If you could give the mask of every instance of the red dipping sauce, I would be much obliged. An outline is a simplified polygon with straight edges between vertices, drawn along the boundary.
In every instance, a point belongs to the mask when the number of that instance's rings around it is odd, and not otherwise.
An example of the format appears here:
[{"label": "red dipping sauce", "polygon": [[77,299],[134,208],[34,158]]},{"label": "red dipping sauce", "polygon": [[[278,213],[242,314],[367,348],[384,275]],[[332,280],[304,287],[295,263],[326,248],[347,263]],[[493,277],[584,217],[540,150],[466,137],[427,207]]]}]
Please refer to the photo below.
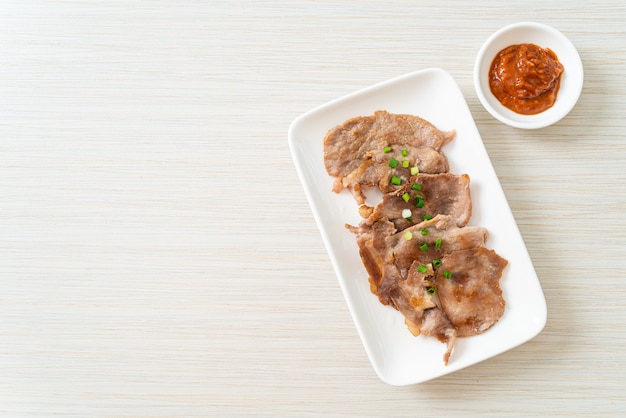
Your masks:
[{"label": "red dipping sauce", "polygon": [[502,105],[519,114],[531,115],[540,113],[553,106],[556,100],[561,78],[564,68],[553,51],[542,48],[534,44],[519,44],[509,46],[498,53],[492,62],[489,73],[489,80],[490,90]]}]

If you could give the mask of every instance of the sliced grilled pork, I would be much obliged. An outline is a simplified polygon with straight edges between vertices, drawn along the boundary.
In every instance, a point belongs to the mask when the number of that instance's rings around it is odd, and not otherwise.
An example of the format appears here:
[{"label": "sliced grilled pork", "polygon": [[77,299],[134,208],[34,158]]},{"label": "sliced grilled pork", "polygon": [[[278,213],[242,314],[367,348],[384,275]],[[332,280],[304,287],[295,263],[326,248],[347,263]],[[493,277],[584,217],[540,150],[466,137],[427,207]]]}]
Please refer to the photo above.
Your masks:
[{"label": "sliced grilled pork", "polygon": [[434,280],[434,272],[431,266],[424,266],[422,272],[418,268],[421,264],[415,262],[410,270],[409,277],[405,280],[398,282],[396,286],[391,293],[391,299],[395,308],[405,316],[405,323],[413,335],[417,336],[421,334],[421,329],[424,312],[429,309],[438,309],[434,292],[429,293],[429,289],[435,289],[435,284],[430,280]]},{"label": "sliced grilled pork", "polygon": [[[390,265],[388,260],[392,255],[389,250],[387,241],[396,231],[392,223],[383,219],[370,226],[355,227],[346,225],[351,231],[357,235],[357,243],[362,261],[369,275],[370,288],[373,294],[378,295],[378,288],[382,282],[384,277],[394,276],[397,275],[395,265]],[[382,303],[389,304],[389,300],[381,300]]]},{"label": "sliced grilled pork", "polygon": [[[457,338],[479,334],[493,326],[503,314],[505,305],[499,282],[507,261],[485,246],[488,231],[483,227],[467,226],[472,213],[469,176],[448,173],[448,161],[440,149],[454,137],[455,131],[444,132],[419,117],[378,111],[371,116],[354,118],[329,131],[324,140],[324,159],[327,172],[336,178],[333,189],[336,193],[348,187],[360,205],[359,212],[363,218],[358,227],[346,225],[355,235],[361,258],[369,276],[370,288],[383,304],[389,305],[401,313],[409,330],[416,336],[421,334],[434,337],[447,345],[443,362],[447,364]],[[376,187],[384,193],[381,200],[374,208],[365,204],[366,198],[363,188]]]},{"label": "sliced grilled pork", "polygon": [[457,332],[442,310],[438,308],[433,308],[425,311],[423,320],[421,330],[424,335],[432,336],[436,338],[441,342],[446,344],[447,348],[443,356],[444,364],[447,365],[452,351],[456,342]]},{"label": "sliced grilled pork", "polygon": [[365,221],[370,224],[382,218],[386,218],[392,221],[397,230],[403,230],[410,226],[422,222],[424,216],[447,215],[453,218],[457,226],[462,227],[468,223],[472,212],[472,205],[470,191],[470,178],[467,174],[459,175],[447,173],[439,174],[421,174],[411,177],[409,182],[390,193],[384,195],[380,203],[375,206]]},{"label": "sliced grilled pork", "polygon": [[456,340],[456,330],[441,309],[436,296],[435,285],[432,281],[434,274],[432,264],[424,265],[414,262],[409,269],[409,274],[407,279],[398,283],[397,290],[393,292],[392,301],[395,308],[404,315],[407,326],[414,336],[423,335],[433,336],[448,346],[444,355],[444,363],[447,364]]},{"label": "sliced grilled pork", "polygon": [[[392,183],[392,177],[408,180],[411,167],[417,167],[420,172],[429,173],[447,172],[449,168],[446,156],[440,152],[442,147],[453,139],[455,131],[445,132],[438,129],[428,121],[412,115],[392,114],[385,111],[376,111],[374,115],[354,118],[330,130],[324,140],[324,161],[327,172],[336,179],[333,189],[336,193],[346,188],[350,189],[359,204],[365,203],[366,197],[363,192],[364,187],[378,187],[385,192]],[[395,167],[388,165],[393,158],[399,164]],[[402,161],[407,161],[408,166],[403,168]]]},{"label": "sliced grilled pork", "polygon": [[414,261],[425,265],[431,263],[433,259],[441,259],[444,254],[459,250],[484,246],[487,235],[487,229],[480,227],[468,226],[461,228],[457,227],[454,219],[448,216],[439,215],[431,219],[412,226],[398,233],[392,222],[384,218],[377,221],[371,226],[363,221],[358,228],[350,228],[357,236],[357,242],[362,260],[369,275],[370,285],[373,293],[377,295],[382,303],[389,304],[390,300],[390,293],[400,281],[405,280],[408,276],[409,268]]},{"label": "sliced grilled pork", "polygon": [[413,261],[418,261],[422,264],[431,263],[433,259],[440,259],[446,254],[456,251],[484,246],[488,233],[486,228],[475,226],[457,227],[454,220],[448,216],[439,215],[434,218],[412,226],[389,237],[386,241],[387,249],[391,254],[392,261],[397,267],[404,280],[408,275],[408,270]]},{"label": "sliced grilled pork", "polygon": [[436,285],[442,308],[448,318],[457,330],[459,337],[466,337],[479,334],[487,330],[497,322],[504,312],[505,303],[499,281],[508,262],[493,251],[482,247],[453,252],[443,257],[441,267],[437,270]]}]

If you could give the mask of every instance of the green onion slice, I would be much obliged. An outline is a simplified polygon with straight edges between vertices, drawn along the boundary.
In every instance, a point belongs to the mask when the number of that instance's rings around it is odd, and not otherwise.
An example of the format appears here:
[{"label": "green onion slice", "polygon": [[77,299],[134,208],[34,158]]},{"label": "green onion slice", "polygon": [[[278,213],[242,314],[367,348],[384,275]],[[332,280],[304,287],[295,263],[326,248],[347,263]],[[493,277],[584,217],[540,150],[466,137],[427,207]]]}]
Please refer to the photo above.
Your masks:
[{"label": "green onion slice", "polygon": [[392,184],[396,185],[400,185],[402,181],[400,177],[394,176],[392,176],[391,181]]},{"label": "green onion slice", "polygon": [[418,271],[423,274],[427,272],[427,267],[425,266],[420,264],[417,268]]},{"label": "green onion slice", "polygon": [[442,264],[441,260],[437,259],[433,259],[432,263],[434,268],[439,268]]},{"label": "green onion slice", "polygon": [[422,236],[426,236],[430,233],[429,232],[428,228],[423,228],[420,232]]},{"label": "green onion slice", "polygon": [[437,292],[436,288],[434,287],[428,287],[426,291],[429,295],[435,295]]},{"label": "green onion slice", "polygon": [[427,251],[429,247],[427,243],[424,243],[419,247],[421,251]]},{"label": "green onion slice", "polygon": [[412,176],[416,176],[415,175],[419,174],[419,168],[415,166],[416,167],[411,167],[410,172]]},{"label": "green onion slice", "polygon": [[409,193],[405,193],[401,196],[404,201],[408,203],[409,199],[410,201],[410,197]]},{"label": "green onion slice", "polygon": [[392,151],[392,148],[390,147],[385,147],[383,150],[384,153],[388,153]]},{"label": "green onion slice", "polygon": [[422,185],[418,183],[413,183],[411,187],[413,189],[411,190],[421,191],[422,189]]},{"label": "green onion slice", "polygon": [[452,276],[450,271],[446,270],[443,273],[444,278],[448,279],[452,278],[450,277]]},{"label": "green onion slice", "polygon": [[438,238],[435,242],[435,248],[439,250],[440,248],[441,250],[442,242],[442,238]]},{"label": "green onion slice", "polygon": [[402,149],[401,153],[403,157],[406,157],[408,154],[408,152],[406,148]]},{"label": "green onion slice", "polygon": [[399,161],[392,157],[388,163],[389,167],[394,168],[398,167]]}]

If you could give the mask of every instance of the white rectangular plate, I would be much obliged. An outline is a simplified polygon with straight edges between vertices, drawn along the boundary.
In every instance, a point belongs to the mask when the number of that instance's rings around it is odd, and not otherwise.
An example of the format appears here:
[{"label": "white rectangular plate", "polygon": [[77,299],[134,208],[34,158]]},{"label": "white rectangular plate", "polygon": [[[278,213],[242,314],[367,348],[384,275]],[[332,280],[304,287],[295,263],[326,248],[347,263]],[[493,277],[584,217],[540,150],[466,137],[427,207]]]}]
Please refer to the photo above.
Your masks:
[{"label": "white rectangular plate", "polygon": [[[297,118],[289,128],[289,145],[301,181],[362,342],[375,371],[384,382],[398,386],[420,383],[461,369],[507,351],[535,337],[545,326],[547,315],[545,298],[531,260],[498,179],[462,93],[450,74],[440,69],[427,69],[408,74],[353,93],[312,110]],[[504,314],[498,323],[482,335],[458,339],[448,366],[443,363],[444,345],[432,337],[413,337],[405,325],[402,315],[391,307],[382,305],[369,289],[368,275],[361,261],[354,235],[344,227],[346,222],[356,226],[360,220],[357,205],[348,190],[338,194],[332,192],[333,179],[326,172],[323,159],[323,139],[330,129],[353,117],[372,115],[376,110],[417,115],[429,121],[442,130],[457,130],[456,138],[442,149],[449,159],[451,173],[470,175],[473,212],[470,225],[486,227],[490,233],[487,245],[509,261],[501,282],[506,305]]]}]

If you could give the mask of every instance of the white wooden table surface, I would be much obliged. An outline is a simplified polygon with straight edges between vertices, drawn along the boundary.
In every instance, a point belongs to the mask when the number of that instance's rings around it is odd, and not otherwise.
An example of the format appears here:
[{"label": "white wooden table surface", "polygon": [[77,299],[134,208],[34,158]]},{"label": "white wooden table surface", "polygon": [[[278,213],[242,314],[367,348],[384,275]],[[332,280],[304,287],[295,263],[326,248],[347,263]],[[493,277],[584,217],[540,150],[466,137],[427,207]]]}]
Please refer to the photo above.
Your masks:
[{"label": "white wooden table surface", "polygon": [[[619,416],[626,411],[626,5],[621,1],[339,1],[66,1],[6,0],[0,4],[0,417],[75,416],[456,416]],[[542,333],[527,344],[475,366],[417,386],[397,388],[382,383],[374,373],[353,324],[296,173],[287,145],[287,128],[295,117],[332,99],[395,76],[428,67],[440,67],[454,75],[467,100],[533,260],[548,302],[548,322]],[[578,49],[586,72],[582,96],[570,115],[552,127],[534,131],[517,130],[497,122],[480,106],[472,85],[473,60],[483,41],[503,25],[526,20],[548,23],[566,34]]]}]

